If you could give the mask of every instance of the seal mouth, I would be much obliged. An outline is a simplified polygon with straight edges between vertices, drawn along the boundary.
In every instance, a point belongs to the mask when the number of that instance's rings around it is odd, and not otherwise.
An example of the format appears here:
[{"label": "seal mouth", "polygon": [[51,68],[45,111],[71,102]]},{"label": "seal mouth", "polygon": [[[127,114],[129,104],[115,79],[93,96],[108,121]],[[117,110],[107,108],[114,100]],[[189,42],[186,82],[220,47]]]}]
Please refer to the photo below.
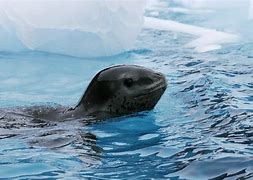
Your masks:
[{"label": "seal mouth", "polygon": [[163,74],[159,73],[155,73],[158,75],[159,79],[157,82],[152,85],[153,86],[145,90],[146,91],[139,94],[136,97],[135,95],[135,99],[137,99],[145,97],[151,98],[150,97],[159,95],[162,96],[162,95],[166,89],[167,87],[167,83],[165,78]]},{"label": "seal mouth", "polygon": [[150,99],[150,95],[151,96],[160,94],[160,97],[166,89],[167,86],[166,85],[162,85],[158,87],[155,87],[157,88],[147,90],[147,92],[139,94],[140,95],[135,96],[135,99],[143,98],[145,97],[149,97]]}]

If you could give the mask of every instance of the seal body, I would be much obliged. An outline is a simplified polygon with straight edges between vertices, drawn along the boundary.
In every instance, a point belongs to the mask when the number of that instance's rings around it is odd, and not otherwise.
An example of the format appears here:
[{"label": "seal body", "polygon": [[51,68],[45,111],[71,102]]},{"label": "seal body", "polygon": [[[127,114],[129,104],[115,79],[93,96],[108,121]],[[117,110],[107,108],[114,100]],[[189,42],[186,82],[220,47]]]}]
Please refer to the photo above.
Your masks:
[{"label": "seal body", "polygon": [[23,117],[31,118],[34,120],[63,120],[84,118],[91,117],[94,119],[104,119],[131,114],[134,113],[153,109],[166,89],[167,84],[164,75],[161,74],[140,66],[130,65],[119,65],[107,68],[97,73],[88,86],[80,100],[75,107],[71,108],[58,105],[54,107],[38,106],[23,108],[19,108],[13,111],[9,109],[5,111],[1,110],[0,115],[4,118],[12,116],[9,114],[15,114],[15,118],[19,115]]}]

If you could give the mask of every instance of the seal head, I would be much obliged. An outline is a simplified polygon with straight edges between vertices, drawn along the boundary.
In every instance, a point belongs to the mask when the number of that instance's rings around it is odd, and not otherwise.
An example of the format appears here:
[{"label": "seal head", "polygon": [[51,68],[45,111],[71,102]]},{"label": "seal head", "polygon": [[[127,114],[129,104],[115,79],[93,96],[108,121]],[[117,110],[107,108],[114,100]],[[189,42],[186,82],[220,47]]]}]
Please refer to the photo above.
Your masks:
[{"label": "seal head", "polygon": [[102,116],[98,114],[106,114],[111,117],[120,116],[142,111],[150,110],[154,108],[157,103],[164,92],[167,86],[165,77],[160,73],[155,72],[152,70],[142,67],[134,65],[119,65],[117,66],[109,67],[97,73],[89,85],[84,94],[77,105],[74,111],[81,112],[85,112],[86,115],[91,116]]}]

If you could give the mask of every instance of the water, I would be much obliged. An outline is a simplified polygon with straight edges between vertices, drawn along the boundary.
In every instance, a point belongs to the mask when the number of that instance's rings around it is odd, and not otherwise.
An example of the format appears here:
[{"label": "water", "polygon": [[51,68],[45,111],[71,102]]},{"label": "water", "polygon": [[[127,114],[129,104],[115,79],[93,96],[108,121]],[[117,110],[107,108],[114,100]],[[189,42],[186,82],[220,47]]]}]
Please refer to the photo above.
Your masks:
[{"label": "water", "polygon": [[[211,179],[253,179],[253,79],[253,55],[252,51],[253,43],[245,41],[225,46],[219,50],[203,53],[196,53],[192,50],[184,48],[185,44],[195,38],[187,35],[161,31],[144,29],[141,34],[136,44],[136,49],[110,58],[90,59],[83,59],[37,52],[27,52],[16,54],[0,53],[0,107],[26,106],[35,104],[56,103],[67,105],[74,105],[82,94],[94,74],[101,69],[111,65],[125,63],[143,65],[164,73],[168,81],[168,88],[155,109],[151,111],[114,119],[101,123],[85,125],[80,122],[61,122],[54,125],[41,128],[23,127],[19,129],[0,129],[0,172],[1,178],[31,179],[61,178],[70,179],[82,178],[111,179]],[[197,25],[197,15],[185,16],[181,14],[167,14],[163,11],[162,16],[179,20],[184,19]],[[208,26],[212,26],[213,21],[207,22]],[[220,24],[221,30],[224,25]]]}]

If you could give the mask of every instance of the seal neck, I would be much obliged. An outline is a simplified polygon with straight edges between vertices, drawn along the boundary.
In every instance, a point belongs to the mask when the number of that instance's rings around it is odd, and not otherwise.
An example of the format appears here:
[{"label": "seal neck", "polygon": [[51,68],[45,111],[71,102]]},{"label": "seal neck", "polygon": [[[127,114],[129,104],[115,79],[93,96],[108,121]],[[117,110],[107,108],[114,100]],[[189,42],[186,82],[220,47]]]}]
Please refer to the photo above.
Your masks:
[{"label": "seal neck", "polygon": [[80,104],[74,108],[70,108],[63,113],[62,118],[67,119],[78,119],[90,117],[98,118],[101,117],[108,117],[110,116],[109,113],[106,113],[103,108],[99,106],[93,107],[84,106],[83,104]]}]

